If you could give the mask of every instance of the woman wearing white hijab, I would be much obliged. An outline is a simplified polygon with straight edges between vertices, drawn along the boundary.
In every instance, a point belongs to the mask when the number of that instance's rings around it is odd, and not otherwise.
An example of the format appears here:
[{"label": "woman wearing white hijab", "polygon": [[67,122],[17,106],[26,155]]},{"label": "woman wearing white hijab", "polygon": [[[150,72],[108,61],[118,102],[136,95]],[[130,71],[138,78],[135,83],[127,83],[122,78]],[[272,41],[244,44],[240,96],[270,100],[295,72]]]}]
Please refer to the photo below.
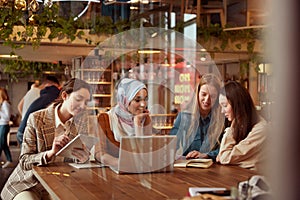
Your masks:
[{"label": "woman wearing white hijab", "polygon": [[116,141],[120,141],[120,137],[123,136],[143,135],[143,133],[150,134],[152,129],[150,116],[149,115],[149,110],[147,110],[148,91],[144,83],[134,79],[124,78],[126,79],[122,79],[118,86],[117,93],[117,105],[108,112],[110,118],[110,122],[111,128],[114,134]]},{"label": "woman wearing white hijab", "polygon": [[[147,106],[148,96],[148,92],[147,88],[145,84],[139,81],[134,79],[125,78],[120,81],[117,90],[117,105],[107,112],[108,115],[110,131],[113,133],[114,140],[119,143],[121,136],[128,136],[151,135],[152,133],[152,125],[151,120]],[[107,165],[117,165],[117,155],[113,155],[113,153],[108,152],[104,146],[107,144],[101,144],[97,147],[96,145],[96,151],[95,158],[101,162]],[[108,138],[103,138],[102,142],[106,140]],[[103,130],[107,132],[107,130]]]}]

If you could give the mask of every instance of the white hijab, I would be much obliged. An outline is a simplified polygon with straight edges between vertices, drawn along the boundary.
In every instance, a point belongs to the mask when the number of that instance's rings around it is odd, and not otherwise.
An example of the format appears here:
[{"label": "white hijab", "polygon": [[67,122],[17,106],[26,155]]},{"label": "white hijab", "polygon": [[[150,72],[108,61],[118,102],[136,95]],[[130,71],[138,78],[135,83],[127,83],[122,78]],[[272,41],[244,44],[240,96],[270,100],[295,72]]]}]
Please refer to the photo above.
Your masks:
[{"label": "white hijab", "polygon": [[143,89],[147,89],[145,84],[139,81],[134,79],[125,78],[120,81],[120,82],[118,86],[117,93],[117,103],[116,107],[111,110],[110,113],[112,129],[113,132],[117,141],[119,141],[121,136],[127,135],[132,136],[130,135],[135,135],[135,129],[133,119],[134,121],[134,115],[132,114],[128,111],[128,107],[130,103],[134,98],[139,91]]}]

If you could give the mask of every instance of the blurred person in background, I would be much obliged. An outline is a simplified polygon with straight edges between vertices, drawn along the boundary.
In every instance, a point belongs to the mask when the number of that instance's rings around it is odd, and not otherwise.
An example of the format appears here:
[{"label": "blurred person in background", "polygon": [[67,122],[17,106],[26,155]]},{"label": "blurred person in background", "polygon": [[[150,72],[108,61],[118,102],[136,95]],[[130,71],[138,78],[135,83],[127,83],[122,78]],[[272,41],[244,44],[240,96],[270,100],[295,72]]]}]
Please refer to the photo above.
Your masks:
[{"label": "blurred person in background", "polygon": [[21,119],[22,121],[25,115],[27,110],[33,101],[37,99],[40,95],[40,92],[42,88],[39,84],[39,81],[35,81],[31,86],[30,91],[29,89],[20,101],[19,100],[18,106],[18,110],[21,115]]},{"label": "blurred person in background", "polygon": [[23,139],[23,135],[27,122],[29,115],[34,112],[47,107],[49,105],[59,96],[60,90],[60,84],[58,80],[55,76],[47,76],[43,82],[42,84],[44,88],[40,92],[40,96],[34,101],[32,103],[29,107],[19,126],[17,134],[17,139],[20,145],[22,144]]},{"label": "blurred person in background", "polygon": [[0,156],[2,153],[2,149],[4,152],[7,160],[3,166],[1,167],[4,168],[13,167],[12,158],[7,141],[7,136],[10,130],[10,126],[9,124],[11,113],[11,105],[10,103],[8,94],[6,89],[2,88],[0,88]]}]

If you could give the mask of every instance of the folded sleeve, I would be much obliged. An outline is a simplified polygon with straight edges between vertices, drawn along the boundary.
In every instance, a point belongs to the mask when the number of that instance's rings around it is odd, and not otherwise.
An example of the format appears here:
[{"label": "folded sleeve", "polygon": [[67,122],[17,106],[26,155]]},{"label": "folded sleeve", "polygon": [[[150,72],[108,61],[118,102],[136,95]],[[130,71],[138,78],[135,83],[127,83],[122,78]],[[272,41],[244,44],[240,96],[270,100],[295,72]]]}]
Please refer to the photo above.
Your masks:
[{"label": "folded sleeve", "polygon": [[261,149],[261,145],[262,145],[266,138],[265,133],[264,135],[265,130],[263,126],[255,126],[248,135],[248,136],[237,144],[234,138],[233,137],[233,131],[231,128],[227,128],[221,142],[220,147],[218,158],[221,164],[239,164],[244,161],[258,154]]}]

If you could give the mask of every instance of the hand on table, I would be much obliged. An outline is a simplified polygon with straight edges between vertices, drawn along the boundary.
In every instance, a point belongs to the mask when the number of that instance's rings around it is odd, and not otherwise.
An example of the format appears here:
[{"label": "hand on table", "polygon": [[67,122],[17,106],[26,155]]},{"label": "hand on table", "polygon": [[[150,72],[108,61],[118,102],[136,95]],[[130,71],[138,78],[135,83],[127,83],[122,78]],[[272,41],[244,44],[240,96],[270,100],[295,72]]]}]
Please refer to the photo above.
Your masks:
[{"label": "hand on table", "polygon": [[208,158],[208,155],[195,150],[194,150],[190,152],[186,155],[186,159],[201,158]]}]

